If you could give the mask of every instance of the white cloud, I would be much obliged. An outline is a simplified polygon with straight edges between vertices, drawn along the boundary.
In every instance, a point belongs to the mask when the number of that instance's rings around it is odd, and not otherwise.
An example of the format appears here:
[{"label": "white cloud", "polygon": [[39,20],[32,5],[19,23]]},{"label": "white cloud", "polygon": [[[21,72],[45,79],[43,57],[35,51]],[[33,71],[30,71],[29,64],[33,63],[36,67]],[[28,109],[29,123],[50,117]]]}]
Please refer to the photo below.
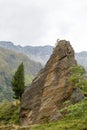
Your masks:
[{"label": "white cloud", "polygon": [[49,44],[54,45],[54,42],[55,44],[57,38],[62,39],[70,40],[72,45],[76,51],[87,50],[87,44],[86,46],[87,38],[86,40],[87,28],[87,13],[86,15],[87,9],[87,1],[85,0],[84,1],[80,0],[30,0],[0,0],[0,40],[8,40],[14,42],[15,44],[30,45],[40,45]]}]

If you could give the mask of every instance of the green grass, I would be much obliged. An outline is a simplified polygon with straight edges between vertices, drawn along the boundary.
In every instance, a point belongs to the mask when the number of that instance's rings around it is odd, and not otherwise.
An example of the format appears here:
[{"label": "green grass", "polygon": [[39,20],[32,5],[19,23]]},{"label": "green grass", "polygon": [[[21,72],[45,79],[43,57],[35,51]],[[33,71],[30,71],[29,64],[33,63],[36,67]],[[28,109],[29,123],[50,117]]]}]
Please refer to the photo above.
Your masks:
[{"label": "green grass", "polygon": [[[87,98],[85,98],[85,99],[78,103],[74,105],[71,105],[65,108],[67,110],[68,114],[66,114],[64,118],[60,121],[59,121],[52,123],[43,124],[33,125],[27,127],[23,127],[19,126],[18,125],[17,130],[87,130]],[[18,104],[11,103],[7,104],[4,104],[0,105],[0,123],[4,124],[6,128],[6,124],[9,127],[8,125],[10,124],[11,125],[10,127],[12,126],[13,127],[12,123],[13,124],[17,124],[15,125],[19,124],[19,115],[18,117],[19,110],[19,106]],[[15,126],[14,129],[16,130]],[[63,110],[64,112],[64,109]]]}]

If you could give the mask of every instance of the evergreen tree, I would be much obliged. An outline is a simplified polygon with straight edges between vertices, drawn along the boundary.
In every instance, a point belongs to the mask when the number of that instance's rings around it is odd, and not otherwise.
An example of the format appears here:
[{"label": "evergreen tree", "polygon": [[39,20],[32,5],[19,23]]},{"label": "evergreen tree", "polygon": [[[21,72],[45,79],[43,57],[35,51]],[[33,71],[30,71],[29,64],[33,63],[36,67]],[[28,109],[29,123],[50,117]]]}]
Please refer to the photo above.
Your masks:
[{"label": "evergreen tree", "polygon": [[22,62],[18,67],[17,70],[14,75],[12,79],[12,83],[11,81],[13,92],[14,90],[14,98],[17,99],[21,99],[22,93],[23,93],[25,88],[24,75],[24,66]]}]

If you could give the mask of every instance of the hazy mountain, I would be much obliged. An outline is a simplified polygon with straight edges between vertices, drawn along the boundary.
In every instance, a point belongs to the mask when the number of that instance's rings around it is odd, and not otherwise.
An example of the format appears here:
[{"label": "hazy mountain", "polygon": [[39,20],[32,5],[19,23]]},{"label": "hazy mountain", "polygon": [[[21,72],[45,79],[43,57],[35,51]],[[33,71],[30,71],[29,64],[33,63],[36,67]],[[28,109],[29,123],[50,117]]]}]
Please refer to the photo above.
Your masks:
[{"label": "hazy mountain", "polygon": [[[0,46],[13,50],[18,51],[16,52],[21,52],[25,54],[31,59],[35,61],[37,61],[41,63],[42,65],[46,65],[45,64],[49,58],[52,53],[53,49],[53,46],[48,46],[50,45],[44,46],[33,46],[35,47],[31,46],[27,46],[23,47],[19,45],[17,46],[15,45],[11,42],[0,41]],[[87,52],[85,51],[78,53],[75,54],[75,57],[78,63],[79,64],[85,67],[86,71],[87,69]]]},{"label": "hazy mountain", "polygon": [[40,63],[36,63],[36,62],[31,60],[25,55],[24,54],[15,52],[5,48],[0,47],[0,102],[6,99],[7,100],[12,100],[11,82],[11,80],[12,76],[20,63],[23,62],[25,67],[25,82],[27,86],[30,82],[31,82],[33,78],[38,72],[42,67]]},{"label": "hazy mountain", "polygon": [[78,63],[79,64],[85,67],[85,68],[87,72],[87,51],[82,51],[84,52],[76,53],[75,56]]},{"label": "hazy mountain", "polygon": [[11,42],[0,41],[0,46],[13,50],[24,53],[25,54],[31,59],[35,61],[39,62],[43,65],[46,63],[50,56],[53,50],[53,46],[45,45],[47,46],[33,46],[35,47],[31,46],[27,46],[23,47],[19,45],[17,46],[15,45]]}]

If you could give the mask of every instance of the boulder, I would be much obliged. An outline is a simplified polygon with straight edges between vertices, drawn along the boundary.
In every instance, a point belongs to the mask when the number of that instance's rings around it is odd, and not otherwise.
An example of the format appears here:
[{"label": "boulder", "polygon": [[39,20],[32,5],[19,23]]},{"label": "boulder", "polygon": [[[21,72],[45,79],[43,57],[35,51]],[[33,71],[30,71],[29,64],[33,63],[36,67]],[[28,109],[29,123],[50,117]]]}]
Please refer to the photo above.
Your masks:
[{"label": "boulder", "polygon": [[80,101],[84,98],[84,94],[82,94],[82,92],[80,88],[74,88],[72,93],[70,97],[70,102],[71,100],[72,104],[74,104]]},{"label": "boulder", "polygon": [[57,110],[60,110],[62,107],[63,102],[64,102],[69,99],[72,93],[73,89],[73,84],[71,84],[68,80],[69,75],[70,77],[70,67],[76,64],[75,58],[74,55],[74,51],[69,41],[61,40],[57,42],[57,44],[53,52],[53,53],[45,66],[38,74],[32,82],[31,86],[24,92],[21,100],[20,119],[21,123],[25,125],[34,124],[42,122],[44,122],[44,120],[51,121],[53,121],[61,119],[62,117],[61,113]]}]

